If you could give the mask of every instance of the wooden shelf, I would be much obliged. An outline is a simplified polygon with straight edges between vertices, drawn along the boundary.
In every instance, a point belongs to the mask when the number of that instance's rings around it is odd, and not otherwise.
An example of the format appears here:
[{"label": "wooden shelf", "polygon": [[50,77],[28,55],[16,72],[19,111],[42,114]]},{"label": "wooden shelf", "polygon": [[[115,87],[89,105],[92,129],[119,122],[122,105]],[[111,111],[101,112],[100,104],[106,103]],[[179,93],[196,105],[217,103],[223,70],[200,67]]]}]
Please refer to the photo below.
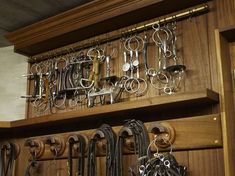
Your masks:
[{"label": "wooden shelf", "polygon": [[119,118],[124,116],[131,115],[134,117],[140,113],[145,111],[145,113],[150,112],[155,113],[153,112],[161,111],[165,108],[169,109],[171,108],[190,107],[201,106],[218,103],[219,101],[219,95],[215,92],[211,90],[207,89],[204,91],[199,92],[181,93],[173,95],[166,95],[158,97],[144,99],[133,101],[117,103],[111,105],[107,105],[74,111],[48,115],[39,117],[20,120],[10,122],[10,126],[7,122],[5,123],[0,123],[1,126],[0,129],[6,132],[8,128],[9,129],[13,129],[20,130],[30,128],[39,127],[40,129],[47,128],[51,126],[60,126],[64,124],[71,124],[91,119]]},{"label": "wooden shelf", "polygon": [[10,128],[11,126],[11,122],[9,121],[10,122],[4,121],[0,121],[0,129],[5,128]]},{"label": "wooden shelf", "polygon": [[64,46],[73,43],[118,29],[141,22],[178,11],[197,5],[207,2],[209,0],[190,0],[178,2],[178,0],[122,0],[109,1],[103,0],[96,0],[81,6],[42,21],[7,34],[6,37],[14,46],[16,52],[25,55],[30,56]]}]

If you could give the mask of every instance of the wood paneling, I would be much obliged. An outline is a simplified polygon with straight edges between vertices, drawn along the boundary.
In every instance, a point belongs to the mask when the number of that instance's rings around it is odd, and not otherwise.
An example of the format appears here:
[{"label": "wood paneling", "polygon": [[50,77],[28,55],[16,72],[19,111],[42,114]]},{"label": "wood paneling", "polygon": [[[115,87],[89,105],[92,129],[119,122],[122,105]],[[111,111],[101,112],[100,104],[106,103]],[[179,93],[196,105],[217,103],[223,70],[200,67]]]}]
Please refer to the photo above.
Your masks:
[{"label": "wood paneling", "polygon": [[231,65],[229,45],[228,41],[220,34],[219,30],[216,30],[215,33],[216,40],[217,54],[218,69],[219,73],[220,91],[220,104],[222,123],[223,136],[224,150],[224,157],[225,173],[230,176],[235,175],[235,170],[234,166],[235,160],[235,123],[234,114],[235,114],[234,110],[233,89],[231,71]]},{"label": "wood paneling", "polygon": [[[190,176],[224,176],[224,167],[222,157],[223,159],[223,149],[208,149],[204,150],[184,151],[173,151],[173,154],[176,158],[179,164],[182,165],[187,166]],[[66,159],[62,159],[60,160],[56,160],[56,162],[52,160],[48,161],[40,161],[38,169],[33,172],[35,176],[49,176],[54,175],[67,176],[67,168]],[[129,167],[136,168],[136,155],[123,155],[123,176],[128,176],[129,172],[128,171]],[[97,176],[101,176],[105,175],[105,157],[97,157]],[[17,167],[16,176],[24,175],[25,170],[27,161],[25,154],[23,162],[25,162],[21,167]],[[85,176],[87,172],[87,168],[85,174]],[[76,164],[76,162],[73,163]]]},{"label": "wood paneling", "polygon": [[235,1],[233,0],[216,0],[216,9],[218,17],[218,27],[221,28],[227,27],[233,25],[235,25]]},{"label": "wood paneling", "polygon": [[189,175],[202,176],[224,176],[224,175],[223,168],[224,170],[223,160],[219,160],[222,158],[223,154],[223,150],[221,149],[213,149],[215,150],[211,150],[189,151]]},{"label": "wood paneling", "polygon": [[211,82],[209,69],[208,50],[208,41],[207,43],[208,37],[207,30],[204,26],[206,25],[206,19],[205,15],[188,20],[184,21],[182,25],[183,27],[182,31],[183,53],[184,63],[187,67],[187,78],[185,81],[185,91],[194,90],[202,90],[206,88],[210,88],[211,86]]}]

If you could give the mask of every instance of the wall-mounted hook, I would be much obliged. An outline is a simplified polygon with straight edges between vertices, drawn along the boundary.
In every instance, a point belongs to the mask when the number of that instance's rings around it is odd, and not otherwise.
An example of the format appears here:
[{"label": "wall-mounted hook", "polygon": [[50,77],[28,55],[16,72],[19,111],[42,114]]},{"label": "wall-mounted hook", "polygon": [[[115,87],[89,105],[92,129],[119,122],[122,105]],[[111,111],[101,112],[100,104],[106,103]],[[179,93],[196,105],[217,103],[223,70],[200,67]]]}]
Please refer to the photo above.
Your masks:
[{"label": "wall-mounted hook", "polygon": [[135,147],[134,141],[132,137],[133,137],[133,133],[131,129],[127,127],[123,127],[119,132],[119,136],[120,136],[122,137],[124,141],[123,141],[125,149],[126,148],[128,149],[126,150],[133,151],[134,151]]},{"label": "wall-mounted hook", "polygon": [[153,134],[155,139],[156,139],[156,145],[161,148],[166,148],[170,146],[174,143],[175,137],[175,131],[173,127],[168,123],[164,122],[157,122],[153,124],[151,124],[148,128],[148,132]]},{"label": "wall-mounted hook", "polygon": [[20,153],[20,146],[17,144],[10,142],[5,142],[1,144],[1,150],[5,150],[6,151],[6,155],[13,155],[15,160],[17,159]]},{"label": "wall-mounted hook", "polygon": [[106,152],[106,147],[107,141],[105,139],[105,135],[103,131],[99,130],[97,130],[91,137],[91,139],[96,139],[97,141],[97,147],[99,152],[103,154]]},{"label": "wall-mounted hook", "polygon": [[84,175],[84,169],[85,157],[85,153],[87,149],[86,149],[88,142],[88,140],[86,136],[82,134],[74,134],[69,136],[67,142],[69,147],[68,152],[68,163],[67,161],[68,167],[68,174],[71,175],[73,174],[71,174],[73,171],[73,152],[76,153],[78,153],[77,157],[78,161],[78,171],[76,175]]},{"label": "wall-mounted hook", "polygon": [[84,147],[85,152],[87,149],[88,139],[85,135],[81,134],[74,134],[69,136],[67,141],[69,144],[73,144],[73,149],[74,151],[78,151],[79,150],[79,146],[81,146],[81,143]]},{"label": "wall-mounted hook", "polygon": [[160,123],[156,122],[156,123],[150,125],[148,129],[149,132],[152,133],[156,135],[158,135],[162,133],[167,133],[167,128]]},{"label": "wall-mounted hook", "polygon": [[38,139],[27,139],[25,142],[24,146],[28,147],[29,149],[30,154],[37,159],[41,157],[42,157],[42,154],[43,156],[45,150],[45,146],[43,142],[44,141],[42,141]]},{"label": "wall-mounted hook", "polygon": [[51,136],[47,138],[45,142],[47,144],[50,146],[50,150],[53,154],[56,157],[60,156],[64,153],[66,146],[63,138],[56,136]]}]

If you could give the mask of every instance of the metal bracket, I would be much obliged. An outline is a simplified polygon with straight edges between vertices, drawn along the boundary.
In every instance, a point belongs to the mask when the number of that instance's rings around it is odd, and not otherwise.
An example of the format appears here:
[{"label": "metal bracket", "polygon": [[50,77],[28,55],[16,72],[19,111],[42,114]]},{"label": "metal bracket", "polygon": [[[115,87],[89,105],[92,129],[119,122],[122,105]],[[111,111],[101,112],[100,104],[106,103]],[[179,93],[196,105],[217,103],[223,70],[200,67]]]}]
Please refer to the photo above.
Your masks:
[{"label": "metal bracket", "polygon": [[75,145],[73,145],[73,149],[74,151],[78,151],[79,147],[78,143],[79,144],[81,142],[79,138],[82,137],[84,140],[86,145],[85,150],[86,151],[87,151],[87,147],[88,145],[87,144],[89,143],[88,140],[87,136],[86,136],[82,134],[72,134],[74,135],[70,135],[68,138],[67,142],[71,142]]}]

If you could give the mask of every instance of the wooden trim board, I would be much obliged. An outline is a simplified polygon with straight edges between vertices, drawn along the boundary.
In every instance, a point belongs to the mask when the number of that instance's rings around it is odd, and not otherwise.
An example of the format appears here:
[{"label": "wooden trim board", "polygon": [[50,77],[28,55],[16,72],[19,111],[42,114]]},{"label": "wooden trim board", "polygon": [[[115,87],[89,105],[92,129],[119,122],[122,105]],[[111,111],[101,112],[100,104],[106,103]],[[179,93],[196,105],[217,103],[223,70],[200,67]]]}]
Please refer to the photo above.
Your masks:
[{"label": "wooden trim board", "polygon": [[[189,150],[196,149],[215,148],[219,148],[223,146],[222,137],[221,124],[220,115],[216,114],[200,116],[190,117],[178,119],[162,121],[151,122],[145,123],[146,129],[151,125],[162,123],[162,125],[167,124],[173,128],[175,132],[175,140],[172,145],[174,151],[177,150]],[[95,131],[95,129],[88,130],[71,132],[66,133],[52,134],[41,136],[34,137],[31,139],[38,139],[44,141],[50,136],[56,136],[62,139],[66,142],[70,136],[78,133],[85,135],[88,139]],[[49,145],[46,145],[44,155],[39,160],[52,160],[54,157],[50,151]],[[66,150],[62,155],[57,158],[67,158],[68,146],[66,146]],[[133,154],[133,151],[128,150],[128,148],[124,146],[124,154]],[[122,126],[114,126],[113,129],[117,135]],[[149,133],[150,142],[154,139],[154,134]],[[100,150],[99,146],[97,150],[100,156],[105,155]],[[169,151],[170,148],[159,148],[160,152],[165,150]],[[157,149],[153,147],[152,150],[154,151]],[[97,145],[100,146],[102,149],[102,145]],[[131,143],[131,138],[130,141]]]},{"label": "wooden trim board", "polygon": [[235,116],[234,105],[233,96],[232,79],[230,69],[231,71],[231,62],[229,54],[229,43],[227,39],[220,33],[218,29],[216,31],[215,29],[215,34],[217,58],[219,77],[220,101],[221,114],[222,126],[223,135],[224,155],[225,175],[228,176],[234,176],[235,174],[235,166],[234,168],[235,160],[235,121],[234,114]]}]

